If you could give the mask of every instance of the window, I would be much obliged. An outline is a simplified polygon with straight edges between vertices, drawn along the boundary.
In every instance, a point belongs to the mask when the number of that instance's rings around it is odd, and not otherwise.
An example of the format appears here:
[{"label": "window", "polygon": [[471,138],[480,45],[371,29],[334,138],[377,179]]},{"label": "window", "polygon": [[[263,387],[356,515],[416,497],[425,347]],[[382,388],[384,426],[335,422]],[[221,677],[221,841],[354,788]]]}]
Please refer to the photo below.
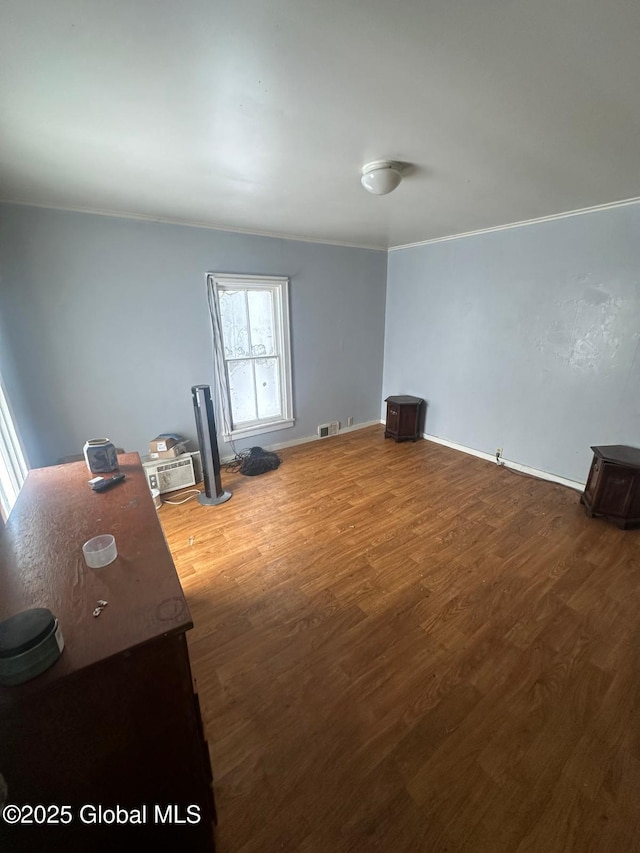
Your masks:
[{"label": "window", "polygon": [[293,425],[289,319],[288,308],[288,278],[227,275],[215,275],[208,276],[217,360],[223,363],[224,369],[218,371],[224,415],[227,408],[224,427],[225,437],[235,438],[285,428]]},{"label": "window", "polygon": [[0,381],[0,516],[6,519],[18,495],[27,473],[27,468],[1,380]]}]

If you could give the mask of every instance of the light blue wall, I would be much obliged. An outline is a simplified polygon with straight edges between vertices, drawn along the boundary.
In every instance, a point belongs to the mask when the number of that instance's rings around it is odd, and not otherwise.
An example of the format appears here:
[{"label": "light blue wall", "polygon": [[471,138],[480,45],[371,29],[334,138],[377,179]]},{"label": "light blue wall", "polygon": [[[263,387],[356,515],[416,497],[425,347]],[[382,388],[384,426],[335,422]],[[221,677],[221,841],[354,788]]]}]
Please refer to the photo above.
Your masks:
[{"label": "light blue wall", "polygon": [[0,365],[32,466],[50,464],[61,456],[79,452],[86,438],[104,434],[129,450],[145,451],[149,439],[159,431],[176,430],[195,438],[190,386],[213,381],[204,274],[207,270],[290,275],[296,427],[238,443],[269,445],[314,435],[318,423],[353,417],[358,424],[381,417],[381,399],[390,394],[416,394],[428,399],[426,433],[492,454],[499,445],[508,459],[577,481],[586,479],[593,444],[640,443],[640,206],[631,206],[392,252],[378,252],[118,218],[2,204],[0,211]]},{"label": "light blue wall", "polygon": [[579,482],[585,481],[592,455],[591,444],[640,444],[640,206],[636,205],[390,252],[388,266],[383,394],[415,394],[428,400],[426,433],[490,454],[502,446],[505,458]]},{"label": "light blue wall", "polygon": [[383,359],[386,253],[143,221],[0,204],[0,301],[2,370],[32,467],[53,463],[62,456],[80,453],[85,439],[104,435],[128,450],[147,451],[149,440],[162,431],[177,431],[196,439],[190,388],[197,383],[213,384],[210,331],[204,274],[208,271],[289,275],[296,427],[237,442],[237,446],[276,444],[316,434],[317,424],[353,417],[356,424],[379,418]]}]

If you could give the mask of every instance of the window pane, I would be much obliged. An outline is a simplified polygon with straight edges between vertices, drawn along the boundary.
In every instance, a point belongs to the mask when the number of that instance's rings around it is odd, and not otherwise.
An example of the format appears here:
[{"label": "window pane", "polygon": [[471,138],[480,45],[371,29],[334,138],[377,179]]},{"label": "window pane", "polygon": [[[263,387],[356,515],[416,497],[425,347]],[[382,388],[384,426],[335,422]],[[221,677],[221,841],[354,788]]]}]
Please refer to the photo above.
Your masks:
[{"label": "window pane", "polygon": [[224,364],[225,378],[225,411],[231,416],[224,421],[231,421],[231,432],[239,435],[250,432],[257,434],[263,423],[267,430],[280,422],[287,427],[293,423],[291,392],[290,338],[288,304],[288,278],[281,276],[266,276],[210,274],[207,279],[218,304],[222,340],[216,342],[218,357]]},{"label": "window pane", "polygon": [[234,427],[239,423],[256,420],[257,416],[255,404],[255,390],[253,369],[251,361],[242,360],[228,363],[229,383],[232,419]]},{"label": "window pane", "polygon": [[251,348],[251,356],[262,356],[275,355],[273,309],[273,293],[269,290],[248,290],[247,294],[249,313]]},{"label": "window pane", "polygon": [[0,380],[0,527],[2,523],[2,519],[7,517],[16,499],[27,474],[27,469],[9,407],[2,385]]},{"label": "window pane", "polygon": [[245,290],[220,290],[219,297],[223,343],[226,358],[236,358],[250,355],[249,346],[248,326],[245,294]]},{"label": "window pane", "polygon": [[278,359],[274,358],[267,359],[256,359],[255,364],[256,392],[259,418],[277,417],[282,415],[280,398],[279,371]]}]

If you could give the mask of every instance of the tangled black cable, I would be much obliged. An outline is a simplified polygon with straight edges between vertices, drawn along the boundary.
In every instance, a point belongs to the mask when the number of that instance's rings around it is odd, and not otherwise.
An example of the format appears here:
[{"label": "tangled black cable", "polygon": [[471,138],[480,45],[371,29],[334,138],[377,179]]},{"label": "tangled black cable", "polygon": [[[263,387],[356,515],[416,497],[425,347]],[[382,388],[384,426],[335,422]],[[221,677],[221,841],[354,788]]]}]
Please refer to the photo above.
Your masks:
[{"label": "tangled black cable", "polygon": [[278,468],[281,462],[280,458],[275,452],[267,451],[260,447],[251,447],[251,448],[240,451],[233,460],[225,464],[225,469],[231,472],[239,472],[244,475],[249,476],[256,476]]}]

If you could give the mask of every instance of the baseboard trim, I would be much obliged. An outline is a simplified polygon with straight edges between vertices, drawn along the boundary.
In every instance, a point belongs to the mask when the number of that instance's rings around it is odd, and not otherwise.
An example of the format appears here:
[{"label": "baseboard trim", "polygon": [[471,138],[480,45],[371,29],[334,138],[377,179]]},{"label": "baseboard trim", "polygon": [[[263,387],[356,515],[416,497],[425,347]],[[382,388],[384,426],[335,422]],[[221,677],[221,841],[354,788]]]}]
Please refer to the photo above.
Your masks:
[{"label": "baseboard trim", "polygon": [[[329,436],[322,438],[317,435],[311,435],[279,443],[264,446],[264,450],[275,451],[290,447],[317,441],[325,441],[337,436]],[[380,423],[379,419],[366,422],[360,423],[345,427],[341,427],[337,435],[340,435],[369,427]],[[221,463],[224,464],[233,460],[236,456],[233,455],[229,456],[221,456]]]},{"label": "baseboard trim", "polygon": [[[584,491],[585,483],[572,480],[504,458],[500,461],[502,466],[540,479],[559,484],[580,492]],[[496,464],[494,455],[423,432],[421,438]],[[326,441],[335,436],[322,437],[315,435],[311,435],[284,442],[264,446],[265,450],[275,451],[286,448],[322,440]],[[364,422],[339,429],[338,435],[359,430],[380,424],[385,425],[385,419]],[[232,456],[221,456],[222,465],[231,461],[236,457]]]},{"label": "baseboard trim", "polygon": [[[541,479],[560,484],[581,492],[584,490],[585,483],[575,481],[516,462],[512,460],[502,459],[500,464],[504,467]],[[427,440],[477,457],[496,464],[495,456],[490,454],[425,433],[421,436]]]}]

